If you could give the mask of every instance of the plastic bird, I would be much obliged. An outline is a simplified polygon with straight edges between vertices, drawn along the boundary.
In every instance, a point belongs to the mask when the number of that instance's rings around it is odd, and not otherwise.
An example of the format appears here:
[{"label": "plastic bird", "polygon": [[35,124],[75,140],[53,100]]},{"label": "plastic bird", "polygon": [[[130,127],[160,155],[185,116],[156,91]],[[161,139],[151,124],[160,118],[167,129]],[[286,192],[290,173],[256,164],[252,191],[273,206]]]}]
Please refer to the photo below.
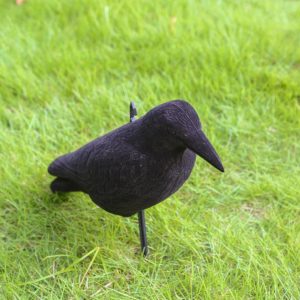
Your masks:
[{"label": "plastic bird", "polygon": [[182,100],[174,100],[155,107],[142,117],[133,122],[120,127],[94,140],[75,151],[59,157],[51,163],[48,169],[50,174],[57,177],[51,184],[52,192],[64,192],[81,191],[88,194],[95,203],[108,212],[126,217],[130,216],[142,210],[150,207],[164,200],[177,191],[190,176],[197,155],[222,172],[225,171],[218,155],[202,130],[200,121],[196,112],[190,104]]}]

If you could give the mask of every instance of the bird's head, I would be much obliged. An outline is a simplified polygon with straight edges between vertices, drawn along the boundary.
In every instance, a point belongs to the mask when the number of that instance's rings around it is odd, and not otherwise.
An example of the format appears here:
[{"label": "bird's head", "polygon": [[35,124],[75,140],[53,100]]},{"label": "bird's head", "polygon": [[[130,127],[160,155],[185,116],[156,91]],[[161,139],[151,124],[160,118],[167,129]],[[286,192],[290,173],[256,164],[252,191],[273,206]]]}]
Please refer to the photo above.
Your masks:
[{"label": "bird's head", "polygon": [[148,132],[152,132],[154,139],[156,140],[155,147],[162,148],[170,147],[177,148],[188,148],[208,162],[220,171],[225,172],[221,161],[215,150],[202,130],[199,118],[196,112],[188,102],[181,100],[175,100],[163,104],[156,107],[147,113],[144,117],[144,123],[148,130]]}]

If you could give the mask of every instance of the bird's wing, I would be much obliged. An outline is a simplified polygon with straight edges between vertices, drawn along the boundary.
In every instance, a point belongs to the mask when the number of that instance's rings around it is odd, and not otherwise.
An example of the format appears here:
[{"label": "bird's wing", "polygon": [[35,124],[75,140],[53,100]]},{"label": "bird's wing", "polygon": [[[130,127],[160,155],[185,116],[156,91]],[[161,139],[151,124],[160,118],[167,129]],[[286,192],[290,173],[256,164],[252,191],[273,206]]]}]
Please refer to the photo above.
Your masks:
[{"label": "bird's wing", "polygon": [[[134,192],[139,184],[138,183],[141,178],[145,177],[147,170],[147,160],[145,156],[139,152],[133,151],[127,151],[109,154],[104,158],[98,159],[96,163],[97,167],[95,168],[90,167],[89,170],[93,183],[93,189],[98,194],[113,195],[117,193],[122,193],[124,196],[128,193]],[[91,159],[91,165],[93,162]]]},{"label": "bird's wing", "polygon": [[137,180],[141,177],[146,170],[145,165],[145,156],[126,145],[119,143],[115,144],[103,143],[96,140],[75,151],[59,157],[50,164],[48,170],[51,175],[69,179],[75,182],[86,191],[97,190],[97,193],[113,193],[132,188]]}]

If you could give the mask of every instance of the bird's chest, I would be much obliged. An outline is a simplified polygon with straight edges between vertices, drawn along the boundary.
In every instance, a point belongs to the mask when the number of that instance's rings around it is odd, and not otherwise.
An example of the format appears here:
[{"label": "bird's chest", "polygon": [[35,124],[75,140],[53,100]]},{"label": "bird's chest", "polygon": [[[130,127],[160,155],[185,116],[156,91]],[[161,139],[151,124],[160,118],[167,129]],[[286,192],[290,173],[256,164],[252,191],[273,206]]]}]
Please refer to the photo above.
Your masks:
[{"label": "bird's chest", "polygon": [[179,188],[189,176],[194,165],[195,159],[195,154],[189,150],[187,150],[181,153],[174,155],[168,155],[158,158],[154,157],[146,163],[145,162],[144,170],[141,170],[141,174],[143,174],[140,181],[140,187],[146,192],[151,193],[166,194],[171,194],[175,190]]}]

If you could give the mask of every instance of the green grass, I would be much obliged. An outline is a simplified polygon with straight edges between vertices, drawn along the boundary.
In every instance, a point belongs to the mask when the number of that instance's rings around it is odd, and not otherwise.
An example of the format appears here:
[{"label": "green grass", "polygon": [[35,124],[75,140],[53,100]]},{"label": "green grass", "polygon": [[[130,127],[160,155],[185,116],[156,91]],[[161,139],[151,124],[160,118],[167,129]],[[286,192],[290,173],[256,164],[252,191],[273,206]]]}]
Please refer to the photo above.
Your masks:
[{"label": "green grass", "polygon": [[[12,1],[0,0],[0,267],[0,299],[288,299],[300,299],[300,37],[300,1],[136,1],[29,1],[18,7]],[[181,190],[166,201],[146,211],[151,255],[144,260],[139,253],[137,217],[123,218],[109,214],[97,207],[83,194],[75,193],[60,197],[51,194],[49,188],[52,178],[47,173],[47,166],[56,156],[75,149],[84,143],[128,121],[128,103],[134,98],[140,115],[157,104],[176,98],[187,99],[198,111],[206,133],[222,158],[226,172],[221,174],[199,158],[191,177]]]}]

